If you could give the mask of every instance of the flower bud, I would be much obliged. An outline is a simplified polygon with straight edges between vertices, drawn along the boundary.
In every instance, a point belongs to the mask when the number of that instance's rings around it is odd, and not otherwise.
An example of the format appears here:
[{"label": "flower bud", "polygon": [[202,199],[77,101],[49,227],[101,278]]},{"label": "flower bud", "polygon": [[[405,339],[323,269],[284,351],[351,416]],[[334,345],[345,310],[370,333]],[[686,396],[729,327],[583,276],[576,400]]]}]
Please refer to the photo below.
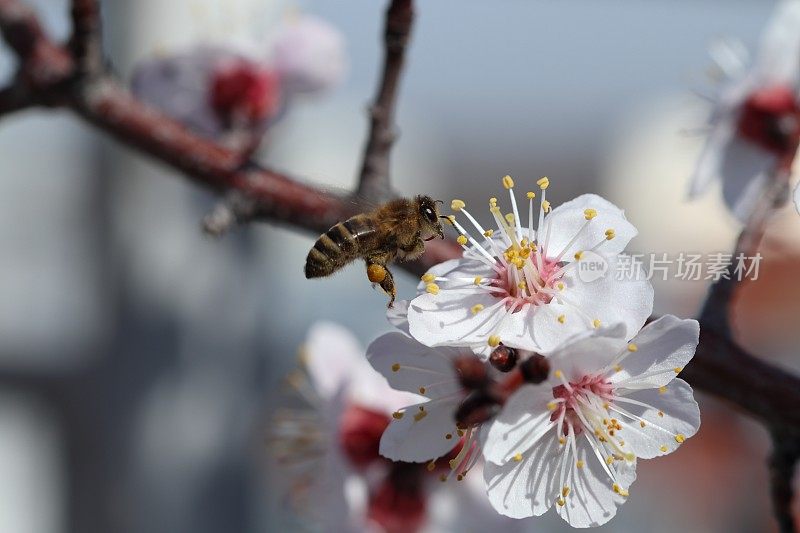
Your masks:
[{"label": "flower bud", "polygon": [[535,353],[520,363],[519,367],[524,381],[534,384],[540,384],[548,378],[550,367],[549,361],[542,355]]},{"label": "flower bud", "polygon": [[462,387],[468,390],[473,390],[483,388],[488,382],[488,375],[486,366],[477,356],[471,355],[461,355],[454,360],[454,365],[459,377]]},{"label": "flower bud", "polygon": [[501,344],[496,348],[492,352],[489,360],[493,367],[501,372],[509,372],[516,366],[518,358],[518,354],[516,349]]}]

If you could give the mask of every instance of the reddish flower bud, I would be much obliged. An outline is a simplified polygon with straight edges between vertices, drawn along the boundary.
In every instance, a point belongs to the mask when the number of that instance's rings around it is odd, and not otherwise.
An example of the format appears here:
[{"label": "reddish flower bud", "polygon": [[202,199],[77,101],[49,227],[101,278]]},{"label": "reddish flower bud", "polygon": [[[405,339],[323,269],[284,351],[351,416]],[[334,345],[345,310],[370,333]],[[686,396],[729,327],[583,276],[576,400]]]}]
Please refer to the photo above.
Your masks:
[{"label": "reddish flower bud", "polygon": [[794,138],[798,132],[798,104],[793,91],[789,86],[778,85],[757,90],[749,96],[742,107],[737,126],[739,135],[764,149],[781,155],[794,147]]},{"label": "reddish flower bud", "polygon": [[222,61],[212,73],[210,98],[212,107],[226,120],[241,118],[253,122],[257,122],[274,114],[278,107],[279,99],[279,85],[277,76],[262,66],[244,59]]},{"label": "reddish flower bud", "polygon": [[549,374],[550,366],[549,362],[546,357],[535,353],[520,363],[519,367],[523,378],[527,383],[538,384],[546,380]]},{"label": "reddish flower bud", "polygon": [[488,375],[486,365],[477,356],[471,355],[461,355],[455,359],[454,364],[456,370],[459,376],[461,384],[465,389],[470,390],[479,389],[485,386],[488,382]]},{"label": "reddish flower bud", "polygon": [[396,462],[391,464],[390,472],[380,485],[372,492],[368,506],[368,518],[379,524],[386,533],[413,533],[420,530],[426,518],[426,503],[423,484],[423,476],[426,471],[423,464]]},{"label": "reddish flower bud", "polygon": [[467,395],[461,403],[455,413],[455,419],[459,426],[466,427],[482,423],[494,417],[499,410],[499,405],[496,399],[488,392],[484,390],[476,390]]},{"label": "reddish flower bud", "polygon": [[518,360],[518,354],[516,349],[501,344],[492,351],[489,360],[493,367],[502,372],[509,372],[515,367]]}]

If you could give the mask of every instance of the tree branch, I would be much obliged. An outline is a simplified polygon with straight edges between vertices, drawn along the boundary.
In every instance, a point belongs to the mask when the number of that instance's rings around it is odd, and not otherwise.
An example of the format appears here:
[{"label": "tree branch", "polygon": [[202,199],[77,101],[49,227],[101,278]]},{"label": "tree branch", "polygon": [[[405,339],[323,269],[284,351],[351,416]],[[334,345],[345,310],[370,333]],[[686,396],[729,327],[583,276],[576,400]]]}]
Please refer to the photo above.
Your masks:
[{"label": "tree branch", "polygon": [[781,533],[792,533],[796,531],[795,522],[792,510],[792,502],[794,493],[793,480],[800,452],[800,442],[795,435],[786,435],[782,430],[772,430],[773,450],[769,460],[771,493],[775,515]]},{"label": "tree branch", "polygon": [[90,77],[100,74],[103,69],[101,23],[100,5],[97,0],[72,0],[71,11],[71,16],[73,27],[72,35],[70,41],[70,48],[75,59],[79,76]]},{"label": "tree branch", "polygon": [[392,196],[390,180],[390,151],[395,138],[394,125],[394,115],[399,83],[405,61],[405,54],[411,31],[414,15],[413,0],[392,0],[386,14],[384,34],[385,58],[377,95],[370,109],[370,131],[365,148],[357,192],[357,197],[373,201],[384,201]]}]

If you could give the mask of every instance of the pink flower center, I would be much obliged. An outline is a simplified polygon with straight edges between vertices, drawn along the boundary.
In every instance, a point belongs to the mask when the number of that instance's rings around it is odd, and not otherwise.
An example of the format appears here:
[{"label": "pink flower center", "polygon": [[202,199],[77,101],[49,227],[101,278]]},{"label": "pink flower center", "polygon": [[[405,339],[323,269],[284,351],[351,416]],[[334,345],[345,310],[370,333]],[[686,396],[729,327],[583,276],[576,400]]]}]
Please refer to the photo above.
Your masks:
[{"label": "pink flower center", "polygon": [[[530,275],[531,270],[518,268],[512,264],[505,266],[498,263],[496,275],[491,284],[503,291],[494,291],[493,295],[501,299],[506,299],[506,307],[518,312],[524,304],[543,305],[550,302],[556,289],[556,284],[563,275],[561,263],[542,257],[542,269],[532,269],[536,274]],[[527,261],[536,261],[535,257],[531,256]]]},{"label": "pink flower center", "polygon": [[245,119],[249,121],[258,121],[269,117],[277,110],[279,98],[279,86],[277,76],[270,71],[253,62],[241,59],[232,62],[226,61],[218,66],[212,77],[210,98],[213,108],[226,119]]},{"label": "pink flower center", "polygon": [[[575,410],[581,410],[588,402],[599,401],[603,403],[611,403],[614,399],[613,386],[604,375],[585,376],[576,382],[570,382],[568,387],[562,384],[552,388],[554,398],[559,401],[556,408],[551,415],[550,420],[554,422],[558,420],[563,416],[565,421],[570,422],[577,436],[583,429],[583,423]],[[564,434],[567,435],[568,425],[564,423]]]},{"label": "pink flower center", "polygon": [[339,443],[344,454],[352,465],[357,468],[365,468],[375,461],[381,459],[379,452],[380,439],[390,420],[386,414],[357,405],[350,404],[344,412],[341,418],[339,428]]},{"label": "pink flower center", "polygon": [[800,111],[797,100],[793,91],[789,86],[779,85],[758,90],[752,93],[745,102],[742,108],[737,125],[739,135],[766,150],[779,154],[783,154],[793,149],[798,132],[798,115]]}]

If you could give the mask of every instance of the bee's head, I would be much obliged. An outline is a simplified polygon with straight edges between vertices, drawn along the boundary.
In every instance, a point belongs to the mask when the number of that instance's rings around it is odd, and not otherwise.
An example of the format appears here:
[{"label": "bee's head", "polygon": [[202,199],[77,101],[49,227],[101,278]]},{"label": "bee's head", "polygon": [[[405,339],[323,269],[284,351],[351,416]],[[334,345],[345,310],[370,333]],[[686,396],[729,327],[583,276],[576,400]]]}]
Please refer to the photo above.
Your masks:
[{"label": "bee's head", "polygon": [[435,201],[428,196],[421,195],[416,197],[416,201],[423,228],[423,234],[429,236],[424,239],[429,240],[438,235],[439,237],[444,238],[443,228],[441,226],[437,203],[443,203],[440,201]]}]

